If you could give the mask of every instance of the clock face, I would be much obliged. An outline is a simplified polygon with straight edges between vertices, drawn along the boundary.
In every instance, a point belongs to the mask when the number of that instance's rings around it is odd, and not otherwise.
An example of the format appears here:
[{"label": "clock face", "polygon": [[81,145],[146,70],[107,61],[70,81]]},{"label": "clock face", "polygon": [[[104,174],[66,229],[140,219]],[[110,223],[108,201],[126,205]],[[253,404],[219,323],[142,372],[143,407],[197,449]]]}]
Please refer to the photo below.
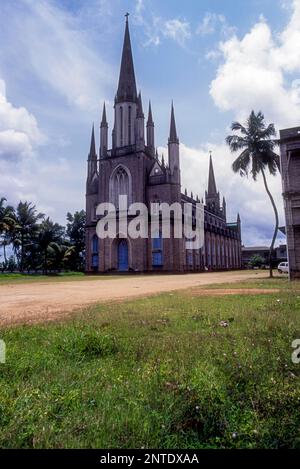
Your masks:
[{"label": "clock face", "polygon": [[155,174],[158,174],[159,173],[159,169],[157,168],[155,168],[155,172],[154,170]]}]

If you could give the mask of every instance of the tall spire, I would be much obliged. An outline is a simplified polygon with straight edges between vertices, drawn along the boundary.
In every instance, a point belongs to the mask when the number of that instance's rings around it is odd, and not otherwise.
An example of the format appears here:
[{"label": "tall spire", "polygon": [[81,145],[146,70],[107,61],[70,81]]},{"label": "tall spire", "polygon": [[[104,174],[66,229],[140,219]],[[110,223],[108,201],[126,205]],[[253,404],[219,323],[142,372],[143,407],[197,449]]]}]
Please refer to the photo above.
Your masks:
[{"label": "tall spire", "polygon": [[216,195],[217,193],[215,178],[212,159],[212,154],[210,151],[209,175],[208,186],[208,190],[207,192],[208,196]]},{"label": "tall spire", "polygon": [[104,100],[103,110],[101,123],[101,127],[105,127],[108,126],[106,114],[106,107],[105,102]]},{"label": "tall spire", "polygon": [[121,65],[119,80],[118,89],[116,97],[116,102],[122,102],[127,101],[132,102],[136,102],[137,98],[137,93],[133,59],[132,52],[128,22],[128,18],[129,14],[126,14],[126,20],[125,33],[123,47]]},{"label": "tall spire", "polygon": [[89,156],[89,159],[97,159],[96,147],[95,142],[94,124],[93,123],[92,131],[91,140]]},{"label": "tall spire", "polygon": [[175,119],[174,106],[172,100],[171,117],[170,128],[169,143],[179,143],[179,140],[177,134]]}]

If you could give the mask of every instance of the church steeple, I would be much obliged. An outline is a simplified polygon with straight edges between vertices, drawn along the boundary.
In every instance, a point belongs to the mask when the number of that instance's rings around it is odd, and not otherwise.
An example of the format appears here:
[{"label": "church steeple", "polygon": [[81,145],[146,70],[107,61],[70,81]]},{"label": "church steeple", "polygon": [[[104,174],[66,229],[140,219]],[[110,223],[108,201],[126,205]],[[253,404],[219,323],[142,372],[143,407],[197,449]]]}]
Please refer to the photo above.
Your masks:
[{"label": "church steeple", "polygon": [[216,184],[215,179],[214,171],[211,151],[210,153],[209,172],[208,186],[208,190],[207,192],[208,196],[212,196],[216,194],[217,194]]},{"label": "church steeple", "polygon": [[208,210],[219,215],[221,213],[220,200],[220,195],[218,191],[217,190],[215,179],[213,164],[212,157],[212,152],[210,152],[209,170],[208,185],[208,189],[205,194],[206,198],[206,204],[208,208]]},{"label": "church steeple", "polygon": [[126,19],[125,32],[122,55],[118,87],[115,100],[115,118],[113,134],[113,149],[128,147],[135,144],[135,143],[140,144],[142,140],[142,131],[137,138],[136,131],[136,125],[140,126],[142,118],[141,113],[141,98],[138,99],[131,44],[129,31],[128,18],[129,14],[126,14]]},{"label": "church steeple", "polygon": [[179,146],[179,140],[177,134],[175,119],[174,107],[172,101],[171,112],[170,131],[168,143],[169,161],[169,166],[173,182],[179,184],[180,184],[180,169]]},{"label": "church steeple", "polygon": [[116,103],[125,102],[136,102],[137,98],[137,92],[135,74],[134,67],[131,44],[128,21],[128,13],[126,19],[125,33],[123,47],[121,65],[117,94],[116,95]]}]

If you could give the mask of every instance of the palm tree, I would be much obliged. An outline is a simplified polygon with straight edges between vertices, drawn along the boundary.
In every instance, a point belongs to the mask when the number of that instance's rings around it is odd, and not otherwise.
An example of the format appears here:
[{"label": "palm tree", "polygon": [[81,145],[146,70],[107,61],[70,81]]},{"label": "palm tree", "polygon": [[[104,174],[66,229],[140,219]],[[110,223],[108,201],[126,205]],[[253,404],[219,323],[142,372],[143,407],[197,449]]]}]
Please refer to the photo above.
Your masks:
[{"label": "palm tree", "polygon": [[49,217],[42,222],[39,228],[38,239],[38,244],[43,254],[43,269],[44,273],[47,273],[48,265],[48,258],[49,254],[51,255],[56,254],[56,252],[60,250],[60,245],[62,241],[64,234],[64,228],[57,223],[54,223]]},{"label": "palm tree", "polygon": [[255,182],[259,174],[261,174],[264,182],[265,189],[270,199],[275,215],[275,227],[269,254],[270,277],[273,277],[272,264],[272,255],[279,225],[278,212],[273,198],[267,183],[266,170],[268,170],[271,175],[275,176],[280,169],[279,156],[273,150],[278,143],[273,138],[276,134],[274,124],[267,125],[264,120],[264,116],[261,111],[256,114],[252,111],[244,126],[238,122],[233,122],[230,129],[240,133],[240,135],[231,135],[226,138],[226,142],[232,152],[242,151],[232,165],[232,168],[235,173],[240,173],[241,176],[246,176],[250,173]]},{"label": "palm tree", "polygon": [[22,202],[20,201],[17,207],[16,212],[16,222],[18,226],[16,231],[14,235],[14,240],[13,240],[16,251],[21,249],[20,258],[20,271],[23,271],[25,252],[26,245],[31,244],[33,241],[34,236],[36,236],[38,229],[38,221],[44,218],[44,214],[37,212],[35,205],[29,202]]},{"label": "palm tree", "polygon": [[0,200],[0,236],[2,236],[2,241],[1,243],[3,247],[4,258],[5,264],[7,264],[6,247],[10,242],[9,239],[9,234],[12,230],[16,223],[14,209],[12,206],[5,205],[6,200],[3,196]]}]

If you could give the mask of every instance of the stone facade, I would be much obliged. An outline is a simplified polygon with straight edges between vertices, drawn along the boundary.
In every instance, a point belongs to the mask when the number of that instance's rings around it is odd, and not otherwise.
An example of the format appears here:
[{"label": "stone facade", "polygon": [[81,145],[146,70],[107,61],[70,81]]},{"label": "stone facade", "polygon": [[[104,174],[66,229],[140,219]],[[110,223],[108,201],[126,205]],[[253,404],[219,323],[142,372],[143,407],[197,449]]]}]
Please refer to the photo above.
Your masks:
[{"label": "stone facade", "polygon": [[118,231],[116,238],[100,240],[96,234],[97,217],[96,212],[97,205],[104,202],[117,204],[119,195],[128,195],[128,203],[143,202],[150,209],[150,203],[190,203],[195,208],[199,199],[181,192],[181,183],[179,141],[176,128],[174,108],[172,103],[167,163],[155,152],[155,136],[151,105],[149,102],[148,116],[145,133],[145,121],[141,95],[137,93],[128,22],[127,17],[119,81],[114,108],[114,123],[111,149],[108,144],[108,127],[105,103],[100,128],[100,140],[99,157],[96,150],[95,133],[93,127],[88,163],[88,171],[86,187],[86,211],[87,215],[86,236],[86,272],[134,271],[139,272],[179,272],[213,270],[238,269],[241,265],[241,227],[239,215],[235,223],[227,223],[225,198],[220,204],[220,195],[216,187],[212,160],[210,156],[208,189],[205,195],[205,242],[202,249],[187,251],[184,239],[177,239],[174,235],[174,227],[172,223],[170,239],[141,239],[122,239],[122,233]]},{"label": "stone facade", "polygon": [[300,278],[300,127],[288,129],[280,130],[281,169],[283,189],[283,193],[286,221],[287,250],[290,275],[291,279]]}]

